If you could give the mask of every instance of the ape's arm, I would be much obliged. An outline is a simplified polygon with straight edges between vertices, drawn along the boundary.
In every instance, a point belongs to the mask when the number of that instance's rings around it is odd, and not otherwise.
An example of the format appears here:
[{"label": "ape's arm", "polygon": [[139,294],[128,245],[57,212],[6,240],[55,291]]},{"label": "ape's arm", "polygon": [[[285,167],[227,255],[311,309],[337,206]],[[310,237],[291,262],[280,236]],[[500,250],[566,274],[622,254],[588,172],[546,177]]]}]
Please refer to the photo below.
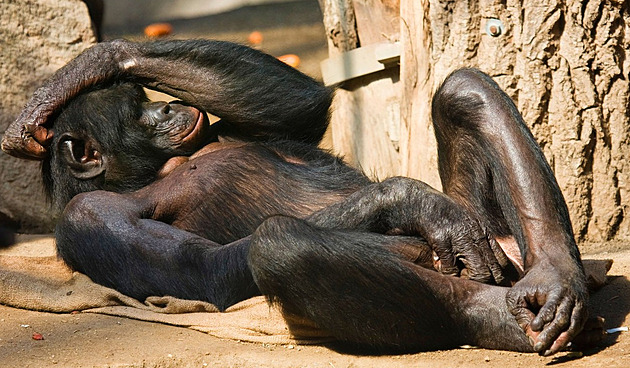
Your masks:
[{"label": "ape's arm", "polygon": [[477,221],[460,205],[423,182],[403,177],[395,177],[368,186],[352,194],[346,199],[317,212],[306,219],[317,226],[329,229],[343,229],[383,234],[392,232],[420,237],[426,240],[440,260],[439,271],[444,274],[459,275],[460,270],[456,262],[461,261],[467,270],[469,279],[486,283],[493,282],[500,284],[505,280],[503,269],[508,265],[508,260],[500,249],[493,249],[488,242],[487,234]]},{"label": "ape's arm", "polygon": [[250,240],[245,238],[226,245],[221,245],[159,221],[148,218],[152,204],[129,195],[100,191],[77,195],[67,206],[56,228],[56,241],[58,254],[72,268],[89,276],[93,281],[112,288],[142,301],[147,297],[168,295],[182,298],[209,301],[222,310],[237,302],[259,294],[248,267],[246,259]]},{"label": "ape's arm", "polygon": [[283,138],[315,143],[321,139],[328,123],[328,110],[332,97],[331,91],[311,78],[270,56],[247,47],[227,42],[202,40],[170,41],[139,43],[118,40],[99,44],[87,50],[58,71],[37,90],[17,119],[5,132],[2,147],[7,153],[24,158],[40,159],[46,156],[46,146],[53,134],[47,125],[49,118],[72,98],[88,87],[98,84],[120,79],[130,80],[172,95],[223,119],[227,129],[232,133],[246,139],[259,140]]}]

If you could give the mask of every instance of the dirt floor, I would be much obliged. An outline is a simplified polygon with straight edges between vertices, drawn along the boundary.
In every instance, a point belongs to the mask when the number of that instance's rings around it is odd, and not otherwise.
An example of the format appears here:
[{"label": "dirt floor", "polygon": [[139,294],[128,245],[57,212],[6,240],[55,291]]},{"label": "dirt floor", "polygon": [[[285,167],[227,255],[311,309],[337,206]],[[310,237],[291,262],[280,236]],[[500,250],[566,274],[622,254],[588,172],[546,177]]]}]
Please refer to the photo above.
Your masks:
[{"label": "dirt floor", "polygon": [[[275,345],[247,343],[222,339],[185,328],[90,313],[56,314],[29,311],[0,306],[0,367],[207,367],[410,367],[414,366],[431,367],[535,367],[547,365],[566,367],[630,367],[630,333],[626,332],[611,334],[599,348],[584,352],[563,352],[554,357],[541,357],[537,355],[469,348],[394,356],[365,356],[345,354],[320,346]],[[614,259],[615,263],[609,275],[609,284],[592,296],[591,314],[606,317],[606,328],[630,326],[630,281],[630,250],[619,250],[629,245],[607,243],[594,248],[597,254],[590,254],[587,247],[585,258],[598,259]],[[30,246],[5,249],[0,254],[12,254],[13,249],[20,249],[19,255],[48,255],[53,253],[53,240],[48,236],[34,242],[30,239]],[[34,340],[33,333],[41,334],[44,340]]]},{"label": "dirt floor", "polygon": [[[218,339],[203,333],[184,328],[89,313],[67,314],[53,314],[21,310],[0,306],[0,367],[300,367],[497,367],[535,367],[549,365],[563,367],[630,367],[630,333],[618,333],[609,336],[601,348],[583,353],[563,353],[546,358],[536,355],[478,349],[463,349],[395,356],[359,356],[340,353],[321,346],[265,345]],[[316,0],[250,7],[223,14],[187,20],[171,20],[177,38],[204,37],[230,40],[245,43],[250,32],[257,30],[263,33],[264,41],[261,48],[276,56],[290,53],[299,55],[302,61],[301,70],[315,77],[320,77],[319,62],[327,56],[326,41]],[[606,317],[606,328],[630,325],[627,317],[630,312],[630,244],[609,243],[584,247],[587,258],[613,258],[615,262],[611,271],[610,283],[592,297],[592,313]],[[117,29],[104,27],[106,40],[123,36],[142,40],[141,31],[146,24],[136,24]],[[51,239],[45,238],[31,249],[36,254],[50,251]],[[44,340],[33,340],[33,333],[41,334]]]}]

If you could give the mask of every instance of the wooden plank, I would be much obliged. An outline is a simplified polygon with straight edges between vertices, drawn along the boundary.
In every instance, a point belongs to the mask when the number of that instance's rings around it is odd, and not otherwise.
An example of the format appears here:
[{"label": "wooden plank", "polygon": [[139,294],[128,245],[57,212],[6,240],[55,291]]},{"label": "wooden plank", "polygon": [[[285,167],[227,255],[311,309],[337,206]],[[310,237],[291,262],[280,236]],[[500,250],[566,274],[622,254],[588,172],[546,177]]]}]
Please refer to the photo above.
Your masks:
[{"label": "wooden plank", "polygon": [[395,43],[385,42],[386,43],[373,44],[345,52],[334,57],[329,58],[321,62],[321,67],[324,84],[328,86],[340,84],[351,79],[354,79],[365,75],[378,72],[397,65],[400,59],[400,49],[399,44]]}]

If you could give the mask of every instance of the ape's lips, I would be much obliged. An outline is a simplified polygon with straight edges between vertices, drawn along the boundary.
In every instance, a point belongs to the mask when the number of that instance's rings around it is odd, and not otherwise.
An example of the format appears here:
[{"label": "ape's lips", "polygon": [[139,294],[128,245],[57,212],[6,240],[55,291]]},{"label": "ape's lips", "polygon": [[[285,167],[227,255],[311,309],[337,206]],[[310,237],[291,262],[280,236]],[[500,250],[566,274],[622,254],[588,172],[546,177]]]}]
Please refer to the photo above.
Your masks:
[{"label": "ape's lips", "polygon": [[208,120],[204,112],[194,107],[190,106],[191,112],[196,119],[195,124],[190,127],[188,132],[185,133],[184,137],[181,141],[180,147],[183,149],[192,149],[200,147],[204,142],[207,131],[208,124]]}]

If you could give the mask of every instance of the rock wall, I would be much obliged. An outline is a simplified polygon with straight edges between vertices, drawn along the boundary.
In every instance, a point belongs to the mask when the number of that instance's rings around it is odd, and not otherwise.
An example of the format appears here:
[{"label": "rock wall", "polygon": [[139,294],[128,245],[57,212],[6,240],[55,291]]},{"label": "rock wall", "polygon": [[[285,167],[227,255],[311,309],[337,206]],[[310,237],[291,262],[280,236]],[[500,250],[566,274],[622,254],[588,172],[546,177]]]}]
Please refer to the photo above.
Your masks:
[{"label": "rock wall", "polygon": [[[85,3],[78,0],[1,0],[0,5],[0,133],[4,131],[17,115],[35,89],[51,74],[96,41]],[[42,188],[39,163],[16,159],[0,151],[0,224],[16,228],[21,231],[34,232],[51,231],[53,224]]]}]

